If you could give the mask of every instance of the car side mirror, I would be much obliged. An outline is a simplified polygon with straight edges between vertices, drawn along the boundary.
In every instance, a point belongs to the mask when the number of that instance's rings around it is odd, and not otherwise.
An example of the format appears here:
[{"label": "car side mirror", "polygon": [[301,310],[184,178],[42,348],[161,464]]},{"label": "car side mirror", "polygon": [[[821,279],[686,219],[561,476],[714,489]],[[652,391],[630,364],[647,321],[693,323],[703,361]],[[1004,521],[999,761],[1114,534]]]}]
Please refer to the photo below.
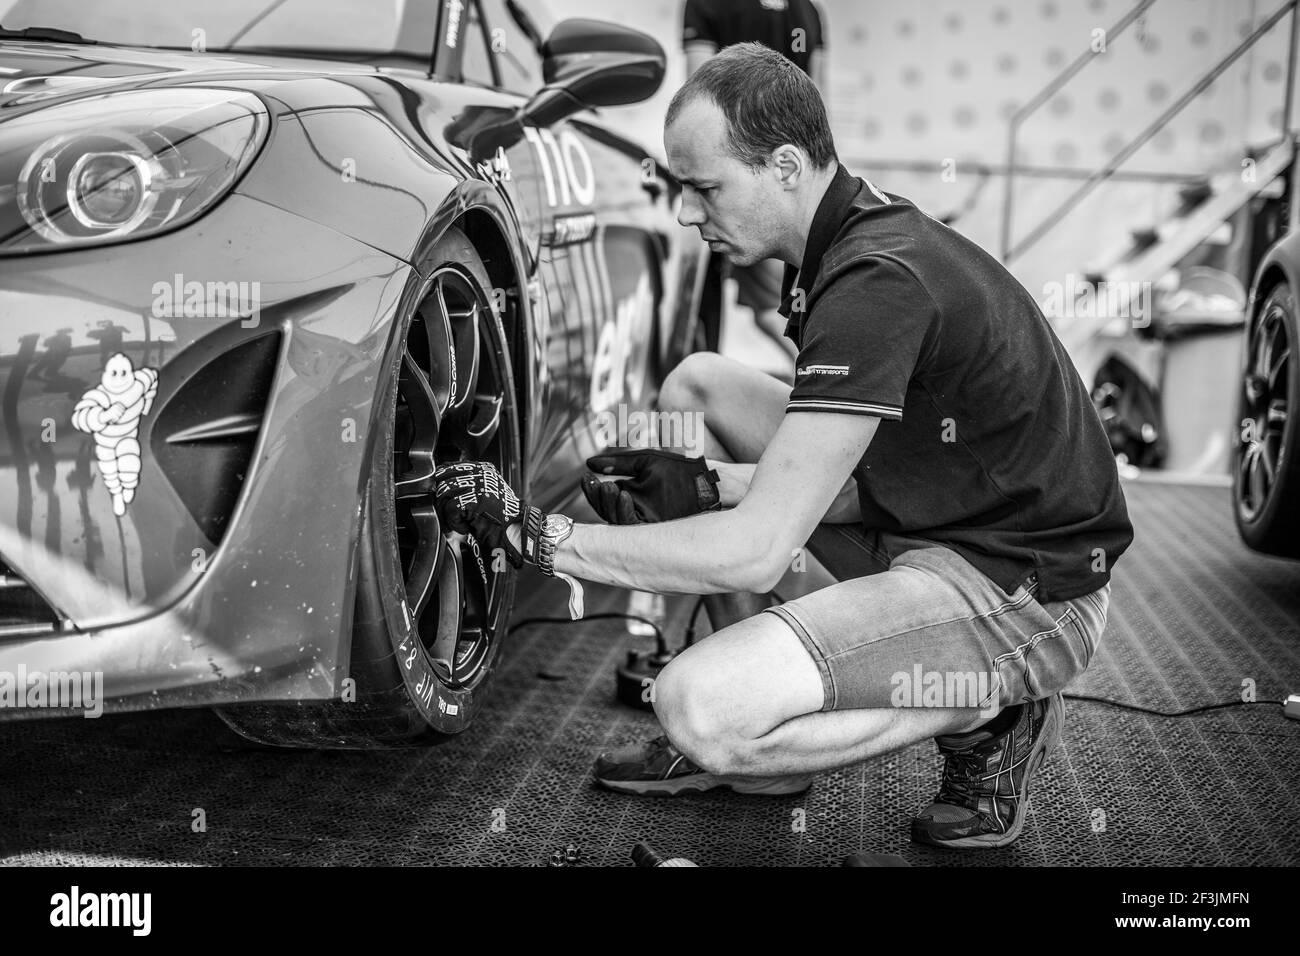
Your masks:
[{"label": "car side mirror", "polygon": [[544,86],[523,106],[521,118],[530,125],[547,126],[577,112],[594,107],[625,105],[640,102],[655,94],[661,85],[665,71],[666,59],[663,49],[655,39],[641,32],[618,24],[593,19],[569,19],[559,23],[542,45]]}]

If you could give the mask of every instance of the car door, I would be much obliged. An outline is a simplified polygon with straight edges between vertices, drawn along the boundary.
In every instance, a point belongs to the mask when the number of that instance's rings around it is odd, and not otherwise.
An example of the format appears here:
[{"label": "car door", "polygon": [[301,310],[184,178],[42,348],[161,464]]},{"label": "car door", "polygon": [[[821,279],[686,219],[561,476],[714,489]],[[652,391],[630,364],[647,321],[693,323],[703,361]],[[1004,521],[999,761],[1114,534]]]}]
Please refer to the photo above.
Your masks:
[{"label": "car door", "polygon": [[[645,432],[630,437],[625,426],[633,412],[644,412],[656,393],[660,337],[673,320],[669,293],[678,291],[665,268],[679,248],[683,232],[674,220],[670,192],[659,169],[643,148],[603,128],[595,112],[587,111],[549,126],[525,126],[523,140],[506,150],[524,228],[536,244],[538,273],[542,288],[535,331],[543,362],[543,407],[534,436],[531,490],[538,502],[556,508],[575,492],[585,458],[606,447],[649,438]],[[461,79],[479,101],[519,106],[543,84],[538,40],[552,24],[536,6],[511,0],[470,0],[465,5]]]}]

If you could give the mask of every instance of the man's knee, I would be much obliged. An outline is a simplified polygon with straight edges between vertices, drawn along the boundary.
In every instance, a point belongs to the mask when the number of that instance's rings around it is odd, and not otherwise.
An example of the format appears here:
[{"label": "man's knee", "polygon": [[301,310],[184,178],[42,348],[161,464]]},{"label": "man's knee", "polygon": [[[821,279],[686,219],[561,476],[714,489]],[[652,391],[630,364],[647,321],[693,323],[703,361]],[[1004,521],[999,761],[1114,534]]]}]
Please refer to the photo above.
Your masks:
[{"label": "man's knee", "polygon": [[653,698],[655,711],[666,734],[676,747],[698,766],[711,773],[736,773],[738,760],[736,732],[722,711],[712,705],[718,698],[711,686],[711,677],[690,665],[689,659],[679,659],[669,664],[655,680]]}]

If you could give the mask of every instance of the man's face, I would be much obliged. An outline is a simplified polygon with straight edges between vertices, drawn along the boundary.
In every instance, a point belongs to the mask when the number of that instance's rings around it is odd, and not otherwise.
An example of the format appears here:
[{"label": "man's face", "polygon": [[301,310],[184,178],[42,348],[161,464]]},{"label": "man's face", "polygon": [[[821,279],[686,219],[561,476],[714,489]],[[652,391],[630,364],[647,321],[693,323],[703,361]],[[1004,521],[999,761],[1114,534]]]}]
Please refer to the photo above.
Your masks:
[{"label": "man's face", "polygon": [[684,186],[678,221],[685,226],[696,226],[713,251],[726,255],[737,265],[747,266],[775,255],[789,198],[779,187],[772,167],[752,169],[731,154],[724,140],[725,118],[716,105],[706,98],[698,98],[688,104],[665,131],[665,147],[670,171]]}]

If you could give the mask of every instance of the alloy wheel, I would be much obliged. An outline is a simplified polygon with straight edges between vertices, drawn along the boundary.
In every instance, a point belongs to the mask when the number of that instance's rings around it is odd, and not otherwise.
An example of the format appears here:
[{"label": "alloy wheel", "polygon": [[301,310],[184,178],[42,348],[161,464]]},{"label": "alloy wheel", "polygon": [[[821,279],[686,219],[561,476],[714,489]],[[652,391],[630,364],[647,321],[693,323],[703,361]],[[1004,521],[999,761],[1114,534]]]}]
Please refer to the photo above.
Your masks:
[{"label": "alloy wheel", "polygon": [[409,328],[398,381],[393,448],[393,494],[397,523],[397,541],[408,609],[438,677],[449,686],[471,686],[490,659],[507,593],[508,564],[480,548],[473,538],[443,531],[434,504],[434,475],[437,465],[461,460],[490,461],[508,479],[512,437],[509,426],[506,360],[486,292],[471,273],[455,263],[443,266],[432,275],[429,290]]}]

